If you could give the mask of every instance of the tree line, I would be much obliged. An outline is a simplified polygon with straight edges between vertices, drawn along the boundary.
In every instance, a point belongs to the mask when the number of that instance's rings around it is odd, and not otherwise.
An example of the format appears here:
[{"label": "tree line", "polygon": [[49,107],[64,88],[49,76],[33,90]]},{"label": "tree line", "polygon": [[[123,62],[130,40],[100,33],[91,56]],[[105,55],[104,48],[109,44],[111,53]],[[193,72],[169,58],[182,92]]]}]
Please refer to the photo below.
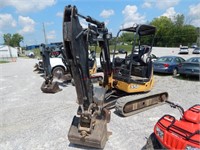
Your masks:
[{"label": "tree line", "polygon": [[[185,19],[184,15],[180,15],[180,14],[176,16],[175,16],[173,20],[170,19],[170,18],[163,16],[154,19],[148,24],[155,26],[156,28],[156,34],[154,40],[154,46],[167,47],[177,47],[181,45],[187,46],[191,46],[194,43],[200,44],[198,40],[197,40],[200,35],[200,30],[199,26],[198,28],[192,25],[185,24]],[[121,34],[119,38],[119,42],[121,42],[131,44],[133,41],[133,33],[125,32]],[[113,40],[112,39],[111,43],[114,43],[116,39],[114,37]],[[145,40],[148,41],[148,39]]]}]

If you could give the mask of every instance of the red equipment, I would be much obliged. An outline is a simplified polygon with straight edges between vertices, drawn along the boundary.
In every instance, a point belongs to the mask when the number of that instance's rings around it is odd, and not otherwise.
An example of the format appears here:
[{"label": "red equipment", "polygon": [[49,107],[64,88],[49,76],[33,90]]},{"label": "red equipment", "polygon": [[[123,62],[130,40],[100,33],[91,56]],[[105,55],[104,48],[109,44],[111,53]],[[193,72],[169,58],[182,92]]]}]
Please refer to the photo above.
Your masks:
[{"label": "red equipment", "polygon": [[199,150],[200,148],[200,104],[197,104],[188,109],[189,110],[184,111],[182,107],[171,102],[166,101],[170,104],[171,107],[179,109],[182,115],[182,116],[179,121],[174,117],[170,115],[165,115],[160,119],[159,119],[154,128],[154,132],[150,137],[147,142],[147,144],[145,148],[150,148],[151,146],[154,148],[159,148],[176,149],[195,150]]}]

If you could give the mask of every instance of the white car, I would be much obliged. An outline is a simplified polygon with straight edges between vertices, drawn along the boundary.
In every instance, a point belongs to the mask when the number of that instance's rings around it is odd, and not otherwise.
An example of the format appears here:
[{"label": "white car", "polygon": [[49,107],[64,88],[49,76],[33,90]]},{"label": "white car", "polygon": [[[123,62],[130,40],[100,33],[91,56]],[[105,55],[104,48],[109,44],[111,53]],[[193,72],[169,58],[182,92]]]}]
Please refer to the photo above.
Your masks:
[{"label": "white car", "polygon": [[[50,58],[50,63],[53,76],[59,79],[60,78],[67,72],[68,72],[68,69],[64,64],[62,60],[62,58],[58,57],[54,57],[56,58]],[[42,60],[41,59],[38,64],[35,65],[35,68],[38,70],[44,71],[43,64]]]},{"label": "white car", "polygon": [[64,64],[62,60],[63,59],[58,57],[56,58],[50,58],[50,62],[52,70],[52,72],[53,76],[59,79],[60,78],[68,71],[66,66]]},{"label": "white car", "polygon": [[30,58],[34,58],[35,56],[34,52],[30,52],[26,55]]},{"label": "white car", "polygon": [[184,46],[180,47],[179,55],[180,54],[188,54],[189,52],[188,46]]}]

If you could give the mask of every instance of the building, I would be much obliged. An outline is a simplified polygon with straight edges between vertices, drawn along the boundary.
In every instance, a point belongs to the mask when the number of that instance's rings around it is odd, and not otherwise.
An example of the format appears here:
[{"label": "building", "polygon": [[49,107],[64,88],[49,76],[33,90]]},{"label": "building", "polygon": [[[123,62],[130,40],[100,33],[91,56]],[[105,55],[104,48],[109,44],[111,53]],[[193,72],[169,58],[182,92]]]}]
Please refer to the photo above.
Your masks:
[{"label": "building", "polygon": [[0,45],[0,61],[16,61],[18,57],[18,49],[14,48],[10,46],[4,45]]}]

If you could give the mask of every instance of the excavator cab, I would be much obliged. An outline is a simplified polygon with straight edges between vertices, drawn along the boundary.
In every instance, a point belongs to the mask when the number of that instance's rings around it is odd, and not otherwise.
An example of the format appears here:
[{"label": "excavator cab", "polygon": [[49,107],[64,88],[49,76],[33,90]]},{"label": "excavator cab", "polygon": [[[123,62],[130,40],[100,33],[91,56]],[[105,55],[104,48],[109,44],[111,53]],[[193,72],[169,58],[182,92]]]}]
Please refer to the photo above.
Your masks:
[{"label": "excavator cab", "polygon": [[[133,37],[133,41],[131,53],[122,58],[114,52],[113,58],[113,62],[112,66],[113,70],[113,78],[115,81],[113,85],[118,89],[128,93],[146,92],[151,90],[154,83],[153,76],[153,67],[150,55],[151,54],[153,41],[156,30],[157,29],[153,26],[147,25],[141,24],[143,25],[138,25],[131,27],[122,29],[118,32],[117,37],[117,41],[118,41],[119,36],[122,31],[130,33]],[[116,41],[115,47],[115,51],[116,51],[118,43]]]}]

